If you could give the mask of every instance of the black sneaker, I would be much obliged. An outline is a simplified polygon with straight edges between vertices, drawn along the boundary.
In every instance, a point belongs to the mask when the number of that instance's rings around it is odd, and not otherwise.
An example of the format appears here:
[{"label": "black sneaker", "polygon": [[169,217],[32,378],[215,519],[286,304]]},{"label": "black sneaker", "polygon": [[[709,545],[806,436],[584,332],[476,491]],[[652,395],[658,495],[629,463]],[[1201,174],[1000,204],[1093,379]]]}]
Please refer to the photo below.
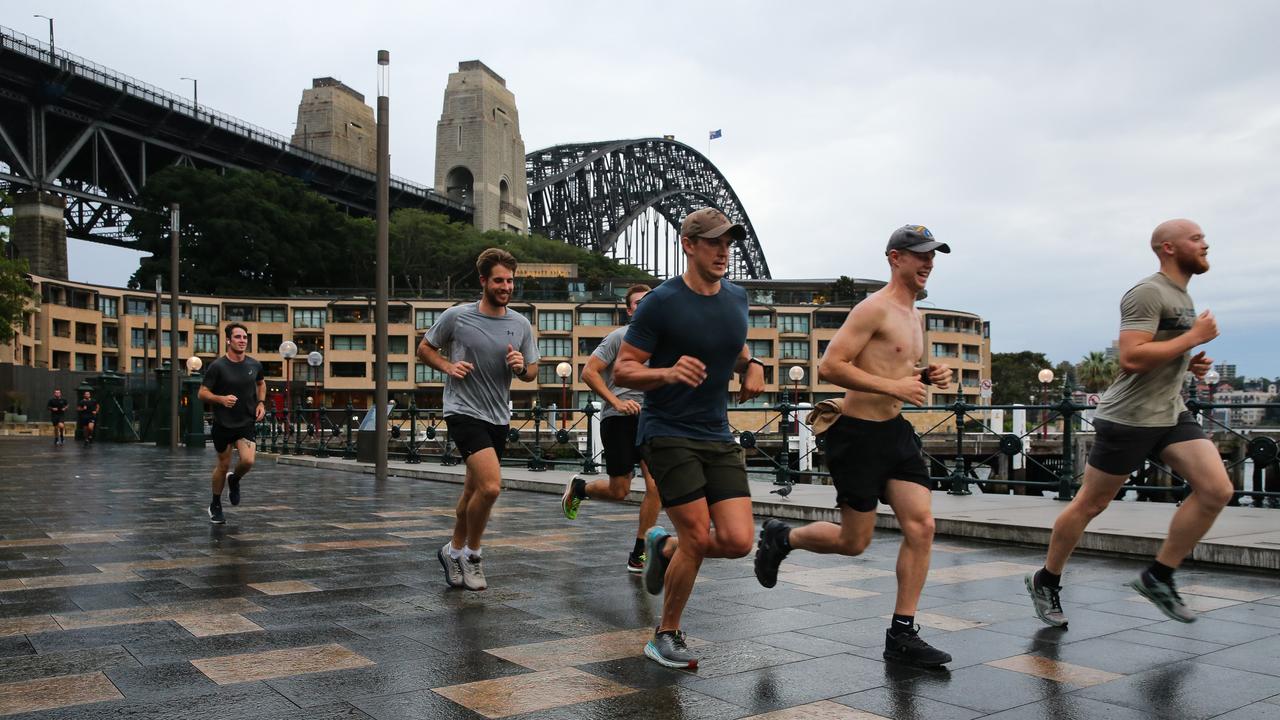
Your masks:
[{"label": "black sneaker", "polygon": [[209,505],[208,512],[211,524],[225,524],[225,519],[220,502],[214,502]]},{"label": "black sneaker", "polygon": [[952,661],[951,655],[933,647],[918,636],[918,624],[912,630],[900,633],[895,636],[890,630],[886,630],[886,644],[883,656],[886,661],[902,663],[922,667],[931,667],[943,665]]},{"label": "black sneaker", "polygon": [[228,494],[230,503],[236,507],[240,502],[241,497],[240,492],[240,479],[233,471],[226,474],[226,482],[228,486]]},{"label": "black sneaker", "polygon": [[790,530],[790,526],[780,520],[768,519],[764,523],[759,535],[758,547],[754,559],[754,572],[761,585],[767,588],[772,588],[776,585],[779,565],[791,549],[782,545],[782,537]]},{"label": "black sneaker", "polygon": [[1195,621],[1197,617],[1195,613],[1187,607],[1172,581],[1166,583],[1155,578],[1148,572],[1144,570],[1136,579],[1127,585],[1149,600],[1170,619],[1184,623],[1190,623]]}]

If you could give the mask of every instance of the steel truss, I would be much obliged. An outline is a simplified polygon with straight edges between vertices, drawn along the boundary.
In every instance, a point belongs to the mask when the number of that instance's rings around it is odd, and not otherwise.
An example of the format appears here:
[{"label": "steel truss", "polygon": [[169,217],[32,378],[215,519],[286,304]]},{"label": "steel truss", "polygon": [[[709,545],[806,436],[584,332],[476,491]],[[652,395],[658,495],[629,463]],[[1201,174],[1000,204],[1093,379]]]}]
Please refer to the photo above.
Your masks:
[{"label": "steel truss", "polygon": [[703,206],[715,207],[746,227],[747,238],[732,248],[728,276],[734,278],[762,279],[771,277],[762,248],[744,207],[721,172],[703,155],[688,145],[672,140],[651,138],[553,146],[527,154],[530,230],[635,265],[659,277],[669,277],[683,270],[683,254],[679,246],[678,227],[686,214]]}]

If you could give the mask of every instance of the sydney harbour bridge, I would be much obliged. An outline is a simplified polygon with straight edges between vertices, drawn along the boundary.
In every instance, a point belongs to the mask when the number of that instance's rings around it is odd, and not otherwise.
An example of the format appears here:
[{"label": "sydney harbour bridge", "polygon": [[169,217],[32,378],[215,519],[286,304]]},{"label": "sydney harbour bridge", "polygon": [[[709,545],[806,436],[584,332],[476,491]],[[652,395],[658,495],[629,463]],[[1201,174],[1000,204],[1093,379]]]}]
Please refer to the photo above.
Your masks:
[{"label": "sydney harbour bridge", "polygon": [[[60,197],[67,237],[129,248],[136,242],[126,231],[130,214],[144,211],[139,199],[148,177],[174,164],[213,170],[251,170],[275,172],[300,179],[312,189],[354,214],[373,214],[375,173],[311,150],[307,145],[163,90],[6,28],[0,28],[0,183],[12,193],[35,191]],[[557,145],[526,154],[528,230],[640,267],[661,278],[683,270],[677,227],[686,213],[701,206],[714,206],[747,228],[747,239],[733,247],[729,272],[732,278],[769,278],[769,268],[753,225],[728,180],[703,154],[668,137]],[[404,178],[392,177],[390,192],[391,208],[417,208],[444,214],[455,220],[471,220],[474,209],[467,201]]]}]

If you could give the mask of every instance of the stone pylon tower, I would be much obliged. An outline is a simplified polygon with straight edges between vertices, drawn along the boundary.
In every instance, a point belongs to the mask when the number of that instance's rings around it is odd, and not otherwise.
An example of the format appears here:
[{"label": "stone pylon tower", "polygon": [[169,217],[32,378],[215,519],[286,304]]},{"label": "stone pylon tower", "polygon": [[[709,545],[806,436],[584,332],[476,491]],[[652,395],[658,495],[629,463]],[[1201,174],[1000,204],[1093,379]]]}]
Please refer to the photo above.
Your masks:
[{"label": "stone pylon tower", "polygon": [[366,103],[363,95],[334,78],[314,78],[312,88],[305,90],[298,108],[297,121],[291,142],[295,146],[371,172],[376,172],[376,123],[373,109]]},{"label": "stone pylon tower", "polygon": [[437,191],[474,207],[474,223],[479,230],[497,229],[521,233],[527,233],[527,193],[524,149],[514,97],[503,79],[479,60],[460,62],[457,72],[450,74],[445,92],[442,115],[437,127],[435,186]]}]

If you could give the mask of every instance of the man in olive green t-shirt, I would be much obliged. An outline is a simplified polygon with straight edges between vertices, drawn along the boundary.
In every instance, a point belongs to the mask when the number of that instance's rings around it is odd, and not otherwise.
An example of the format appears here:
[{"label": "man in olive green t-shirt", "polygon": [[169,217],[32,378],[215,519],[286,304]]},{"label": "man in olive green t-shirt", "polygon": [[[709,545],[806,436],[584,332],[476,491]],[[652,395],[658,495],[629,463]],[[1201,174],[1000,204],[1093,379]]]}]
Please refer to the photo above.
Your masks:
[{"label": "man in olive green t-shirt", "polygon": [[1089,522],[1109,505],[1131,473],[1141,468],[1148,457],[1158,458],[1186,480],[1193,491],[1174,513],[1167,537],[1153,563],[1129,584],[1173,620],[1190,623],[1196,619],[1176,591],[1172,574],[1211,526],[1234,492],[1217,450],[1179,395],[1183,378],[1188,370],[1201,379],[1213,364],[1203,350],[1191,357],[1191,350],[1218,337],[1216,320],[1209,310],[1197,315],[1186,288],[1192,276],[1208,272],[1207,245],[1202,229],[1190,220],[1177,219],[1161,223],[1152,234],[1151,247],[1158,257],[1161,269],[1129,290],[1122,300],[1119,345],[1120,374],[1099,402],[1094,422],[1096,437],[1088,459],[1082,487],[1055,522],[1044,567],[1024,578],[1038,617],[1050,626],[1065,627],[1068,622],[1059,602],[1060,580],[1066,563]]}]

